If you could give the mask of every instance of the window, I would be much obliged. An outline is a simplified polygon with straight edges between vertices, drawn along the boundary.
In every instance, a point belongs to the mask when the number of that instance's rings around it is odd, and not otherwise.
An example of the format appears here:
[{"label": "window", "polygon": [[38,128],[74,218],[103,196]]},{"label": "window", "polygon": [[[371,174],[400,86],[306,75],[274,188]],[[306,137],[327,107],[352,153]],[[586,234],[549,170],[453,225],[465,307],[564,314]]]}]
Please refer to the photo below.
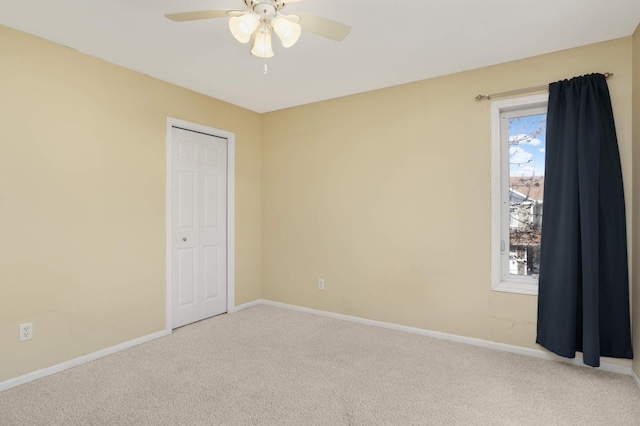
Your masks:
[{"label": "window", "polygon": [[544,187],[546,122],[548,94],[544,94],[492,102],[492,290],[537,295],[539,266]]}]

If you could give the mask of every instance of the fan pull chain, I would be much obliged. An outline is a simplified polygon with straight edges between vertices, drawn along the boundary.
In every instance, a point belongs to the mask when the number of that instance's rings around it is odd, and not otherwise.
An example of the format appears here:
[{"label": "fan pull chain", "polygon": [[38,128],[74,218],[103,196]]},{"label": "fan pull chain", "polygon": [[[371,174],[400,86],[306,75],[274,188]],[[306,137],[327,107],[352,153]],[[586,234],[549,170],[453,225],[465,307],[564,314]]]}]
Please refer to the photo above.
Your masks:
[{"label": "fan pull chain", "polygon": [[[265,36],[263,40],[264,48],[264,52],[265,58],[266,60],[267,44],[267,37]],[[263,73],[263,75],[267,75],[268,73],[268,67],[265,59],[265,61]]]}]

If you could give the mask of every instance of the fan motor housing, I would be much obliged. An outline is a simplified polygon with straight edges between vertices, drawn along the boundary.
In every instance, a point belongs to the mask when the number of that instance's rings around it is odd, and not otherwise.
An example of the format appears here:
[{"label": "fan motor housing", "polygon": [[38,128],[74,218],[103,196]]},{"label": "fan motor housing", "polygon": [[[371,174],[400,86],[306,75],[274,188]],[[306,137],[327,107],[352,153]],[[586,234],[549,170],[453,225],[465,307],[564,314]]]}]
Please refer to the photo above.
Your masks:
[{"label": "fan motor housing", "polygon": [[253,10],[257,13],[263,12],[264,7],[265,8],[274,8],[276,12],[282,9],[286,4],[286,2],[281,0],[243,0],[247,7]]}]

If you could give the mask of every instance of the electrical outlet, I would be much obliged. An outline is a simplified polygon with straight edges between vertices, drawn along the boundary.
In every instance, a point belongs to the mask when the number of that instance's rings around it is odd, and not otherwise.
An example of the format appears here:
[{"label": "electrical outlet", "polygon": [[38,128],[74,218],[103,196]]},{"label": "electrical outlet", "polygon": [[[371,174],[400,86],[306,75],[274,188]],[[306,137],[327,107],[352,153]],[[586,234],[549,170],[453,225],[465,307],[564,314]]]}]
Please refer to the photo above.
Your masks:
[{"label": "electrical outlet", "polygon": [[318,289],[323,290],[325,289],[325,283],[324,279],[319,278],[318,281]]},{"label": "electrical outlet", "polygon": [[33,335],[33,325],[30,321],[29,323],[21,324],[20,325],[20,330],[19,341],[24,341],[32,339]]}]

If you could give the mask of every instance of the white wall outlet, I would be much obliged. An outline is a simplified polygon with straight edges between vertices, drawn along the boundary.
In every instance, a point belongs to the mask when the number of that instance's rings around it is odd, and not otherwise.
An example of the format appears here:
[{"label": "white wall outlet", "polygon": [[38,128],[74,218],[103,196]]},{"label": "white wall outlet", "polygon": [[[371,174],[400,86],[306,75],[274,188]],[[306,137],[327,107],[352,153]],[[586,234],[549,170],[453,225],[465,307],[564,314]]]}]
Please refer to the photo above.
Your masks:
[{"label": "white wall outlet", "polygon": [[24,341],[32,339],[33,335],[33,325],[30,321],[29,323],[21,324],[20,324],[19,328],[20,330],[19,341]]},{"label": "white wall outlet", "polygon": [[320,278],[318,280],[318,289],[323,290],[325,289],[325,283],[324,279]]}]

